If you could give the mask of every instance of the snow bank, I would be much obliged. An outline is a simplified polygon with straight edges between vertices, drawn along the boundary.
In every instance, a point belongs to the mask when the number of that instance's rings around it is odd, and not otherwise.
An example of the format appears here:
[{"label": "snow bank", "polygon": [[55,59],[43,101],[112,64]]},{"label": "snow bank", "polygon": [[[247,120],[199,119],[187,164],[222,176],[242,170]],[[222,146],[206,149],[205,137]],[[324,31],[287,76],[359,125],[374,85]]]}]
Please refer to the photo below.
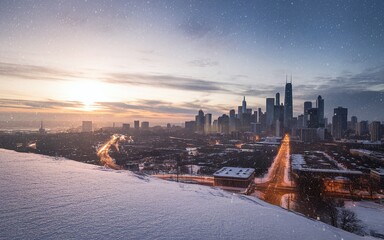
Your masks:
[{"label": "snow bank", "polygon": [[190,185],[164,181],[134,174],[127,171],[112,170],[68,160],[53,158],[34,154],[18,153],[6,150],[0,150],[0,220],[0,239],[289,239],[362,239],[357,236],[270,205],[256,198],[233,194],[214,188],[196,185]]}]

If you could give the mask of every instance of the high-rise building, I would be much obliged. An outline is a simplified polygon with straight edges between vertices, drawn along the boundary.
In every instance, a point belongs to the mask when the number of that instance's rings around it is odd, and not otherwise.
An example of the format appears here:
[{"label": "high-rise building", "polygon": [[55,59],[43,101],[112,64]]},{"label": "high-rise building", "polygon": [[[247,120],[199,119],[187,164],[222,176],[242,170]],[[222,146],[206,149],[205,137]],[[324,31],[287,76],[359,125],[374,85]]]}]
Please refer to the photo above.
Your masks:
[{"label": "high-rise building", "polygon": [[291,81],[290,83],[286,82],[285,89],[284,108],[284,127],[286,131],[290,129],[291,127],[291,123],[293,116],[293,109],[292,84],[292,78],[291,76]]},{"label": "high-rise building", "polygon": [[246,106],[245,95],[242,102],[242,113],[246,113],[247,107]]},{"label": "high-rise building", "polygon": [[92,125],[92,121],[82,121],[82,132],[92,132],[93,130]]},{"label": "high-rise building", "polygon": [[46,132],[46,130],[44,128],[43,121],[41,121],[41,124],[39,129],[39,133],[41,134],[45,134]]},{"label": "high-rise building", "polygon": [[144,129],[148,129],[149,127],[149,122],[145,121],[144,120],[141,124],[141,128]]},{"label": "high-rise building", "polygon": [[304,103],[304,117],[303,121],[304,127],[307,127],[308,126],[309,116],[308,118],[309,114],[308,116],[308,110],[312,108],[312,103],[311,101],[307,101],[305,102]]},{"label": "high-rise building", "polygon": [[135,120],[134,123],[134,129],[139,129],[140,125],[140,121],[139,120]]},{"label": "high-rise building", "polygon": [[360,121],[357,125],[357,135],[361,136],[365,135],[369,133],[368,122],[369,121]]},{"label": "high-rise building", "polygon": [[130,124],[128,123],[123,123],[122,126],[123,133],[124,131],[125,133],[129,131],[130,129]]},{"label": "high-rise building", "polygon": [[235,118],[235,114],[236,114],[234,109],[231,109],[229,113],[229,117],[231,118]]},{"label": "high-rise building", "polygon": [[319,127],[324,127],[325,123],[324,125],[324,99],[319,95],[316,101],[316,106],[318,110],[318,117],[319,123]]},{"label": "high-rise building", "polygon": [[276,101],[276,105],[275,103],[276,106],[280,106],[280,94],[281,93],[277,92],[275,97]]},{"label": "high-rise building", "polygon": [[307,111],[309,116],[309,120],[307,126],[309,128],[318,128],[320,124],[319,123],[319,117],[318,108],[312,108]]},{"label": "high-rise building", "polygon": [[352,132],[356,134],[357,132],[357,118],[356,116],[352,116],[351,119],[350,131],[351,129],[352,131]]},{"label": "high-rise building", "polygon": [[273,98],[266,98],[266,123],[269,128],[273,123],[274,117],[274,107],[275,99]]},{"label": "high-rise building", "polygon": [[204,121],[205,119],[204,124],[204,133],[207,134],[211,132],[212,116],[212,114],[208,113],[206,115],[205,113]]},{"label": "high-rise building", "polygon": [[205,123],[204,116],[204,112],[201,110],[199,110],[198,113],[199,114],[195,116],[196,125],[196,129],[199,133],[203,133],[204,129],[204,121]]},{"label": "high-rise building", "polygon": [[343,138],[345,133],[347,130],[347,120],[348,110],[347,108],[339,107],[334,109],[334,114],[332,120],[332,134],[335,139],[339,139]]},{"label": "high-rise building", "polygon": [[230,133],[229,132],[229,119],[228,115],[224,114],[222,116],[218,118],[218,132],[226,134]]},{"label": "high-rise building", "polygon": [[196,122],[194,121],[186,121],[185,124],[185,129],[187,129],[189,131],[194,132],[196,129]]},{"label": "high-rise building", "polygon": [[381,140],[381,136],[380,131],[381,123],[378,121],[374,121],[369,124],[369,126],[370,138],[373,142]]}]

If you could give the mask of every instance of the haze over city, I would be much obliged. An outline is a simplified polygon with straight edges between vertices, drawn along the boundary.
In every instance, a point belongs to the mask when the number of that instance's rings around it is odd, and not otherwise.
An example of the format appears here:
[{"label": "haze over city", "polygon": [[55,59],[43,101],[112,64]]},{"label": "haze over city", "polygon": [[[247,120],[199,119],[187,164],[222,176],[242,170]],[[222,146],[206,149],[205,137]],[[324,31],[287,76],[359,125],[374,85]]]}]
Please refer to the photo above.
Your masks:
[{"label": "haze over city", "polygon": [[325,99],[325,117],[331,118],[334,108],[341,106],[348,108],[350,116],[356,115],[361,119],[372,121],[384,119],[383,105],[384,79],[384,1],[223,1],[217,2],[195,1],[0,1],[0,120],[39,120],[43,119],[80,120],[86,118],[98,120],[130,121],[136,118],[147,119],[154,123],[181,122],[193,118],[199,108],[218,116],[237,106],[245,95],[250,108],[265,108],[265,98],[274,96],[276,92],[284,93],[285,76],[292,77],[294,116],[302,112],[304,101],[314,101],[319,94]]}]

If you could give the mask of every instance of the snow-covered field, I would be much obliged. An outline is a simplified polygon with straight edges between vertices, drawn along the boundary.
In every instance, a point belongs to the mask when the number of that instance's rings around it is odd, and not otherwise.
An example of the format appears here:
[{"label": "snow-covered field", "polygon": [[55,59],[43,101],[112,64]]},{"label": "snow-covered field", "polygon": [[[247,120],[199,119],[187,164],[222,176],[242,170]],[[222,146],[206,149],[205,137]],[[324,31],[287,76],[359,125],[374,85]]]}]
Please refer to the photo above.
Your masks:
[{"label": "snow-covered field", "polygon": [[127,171],[117,171],[64,159],[55,159],[50,157],[32,154],[20,153],[0,149],[0,239],[270,239],[361,239],[361,237],[303,217],[263,202],[255,198],[230,193],[214,188],[196,185],[190,185],[164,181],[148,177],[138,176]]},{"label": "snow-covered field", "polygon": [[384,236],[384,206],[377,203],[365,201],[357,202],[349,201],[345,203],[345,208],[346,208],[356,213],[358,218],[362,221],[364,229],[364,231],[368,233],[372,232]]}]

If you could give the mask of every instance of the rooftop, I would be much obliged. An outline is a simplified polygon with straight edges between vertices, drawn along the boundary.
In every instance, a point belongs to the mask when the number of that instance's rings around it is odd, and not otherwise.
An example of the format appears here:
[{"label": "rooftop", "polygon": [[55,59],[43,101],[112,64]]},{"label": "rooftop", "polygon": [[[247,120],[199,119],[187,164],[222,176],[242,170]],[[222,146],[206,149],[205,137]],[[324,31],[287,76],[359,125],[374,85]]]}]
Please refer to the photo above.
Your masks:
[{"label": "rooftop", "polygon": [[250,168],[246,168],[228,167],[224,167],[214,173],[214,177],[224,177],[237,178],[246,179],[250,177],[254,172],[254,169]]}]

